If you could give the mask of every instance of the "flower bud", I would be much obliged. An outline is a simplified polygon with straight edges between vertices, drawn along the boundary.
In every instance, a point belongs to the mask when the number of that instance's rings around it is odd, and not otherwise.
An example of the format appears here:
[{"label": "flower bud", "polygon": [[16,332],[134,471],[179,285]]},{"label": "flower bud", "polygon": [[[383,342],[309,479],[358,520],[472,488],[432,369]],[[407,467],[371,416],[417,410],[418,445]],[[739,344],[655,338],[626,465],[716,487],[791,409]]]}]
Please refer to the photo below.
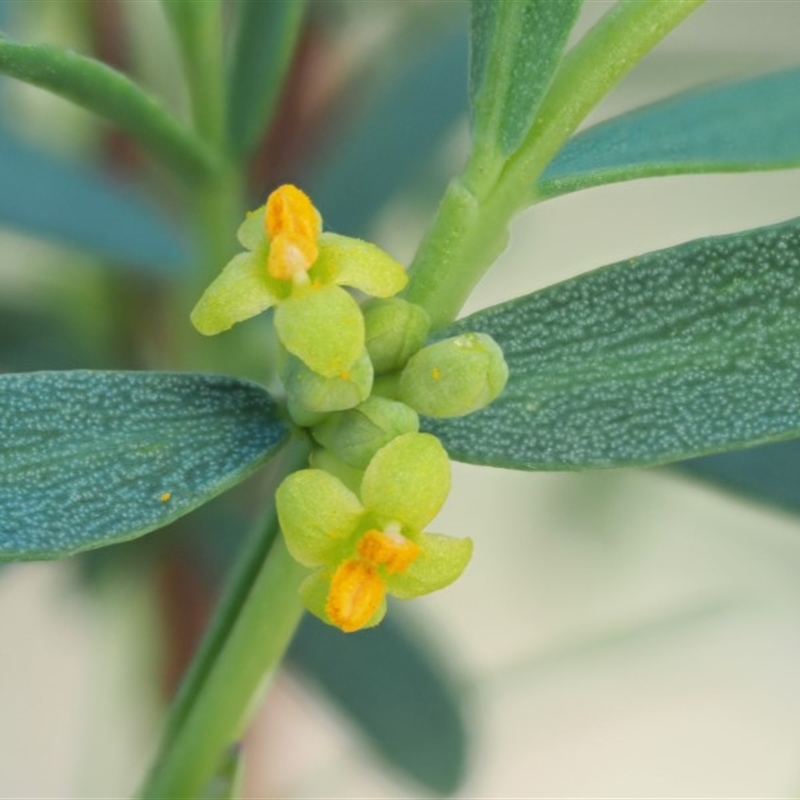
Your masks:
[{"label": "flower bud", "polygon": [[368,397],[372,388],[373,369],[365,350],[360,357],[346,370],[333,377],[325,377],[315,372],[294,356],[289,356],[284,372],[284,384],[286,389],[289,412],[298,424],[305,425],[317,414],[343,410],[356,406]]},{"label": "flower bud", "polygon": [[380,375],[401,369],[407,363],[408,359],[422,347],[428,335],[430,327],[430,320],[426,311],[421,307],[398,298],[370,300],[362,305],[365,324],[365,344],[376,373]]},{"label": "flower bud", "polygon": [[502,392],[508,377],[508,369],[499,345],[487,334],[469,333],[435,343],[421,350],[412,357],[401,373],[397,398],[411,406],[421,414],[432,417],[455,417],[465,415],[487,406]]},{"label": "flower bud", "polygon": [[313,437],[345,463],[359,469],[365,469],[374,454],[385,445],[401,434],[419,431],[419,418],[415,411],[403,403],[376,396],[372,396],[356,407],[328,417],[313,430]]}]

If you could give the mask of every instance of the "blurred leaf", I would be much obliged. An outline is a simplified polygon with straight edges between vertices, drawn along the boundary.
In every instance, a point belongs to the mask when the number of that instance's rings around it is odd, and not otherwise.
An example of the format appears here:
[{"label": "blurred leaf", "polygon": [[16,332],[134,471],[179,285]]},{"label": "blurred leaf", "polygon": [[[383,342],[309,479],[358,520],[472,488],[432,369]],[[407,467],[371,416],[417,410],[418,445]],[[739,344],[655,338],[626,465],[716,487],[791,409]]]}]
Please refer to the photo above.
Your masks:
[{"label": "blurred leaf", "polygon": [[182,126],[136,84],[123,74],[96,60],[46,44],[35,45],[18,43],[0,34],[0,73],[48,90],[104,118],[124,131],[166,162],[190,177],[207,177],[215,168],[215,158],[202,142],[190,131]]},{"label": "blurred leaf", "polygon": [[450,455],[458,460],[521,469],[572,469],[656,464],[800,436],[800,223],[800,219],[726,236],[702,239],[621,262],[472,315],[441,333],[443,337],[466,331],[488,332],[502,346],[510,369],[509,383],[501,397],[485,410],[457,419],[425,422],[425,427],[440,436]]},{"label": "blurred leaf", "polygon": [[509,155],[515,151],[530,130],[541,100],[551,80],[579,11],[583,0],[472,0],[470,82],[470,97],[473,121],[473,135],[476,141],[486,140],[504,155]]},{"label": "blurred leaf", "polygon": [[236,28],[229,79],[229,99],[228,121],[230,145],[236,154],[245,155],[257,145],[272,119],[301,29],[305,8],[305,0],[285,0],[281,2],[264,2],[260,0],[240,0],[236,6],[237,13]]},{"label": "blurred leaf", "polygon": [[70,369],[85,365],[89,357],[78,338],[66,326],[42,309],[24,309],[0,301],[0,372],[17,372],[45,368]]},{"label": "blurred leaf", "polygon": [[431,790],[443,794],[453,793],[463,781],[466,755],[466,733],[458,703],[445,677],[426,652],[409,637],[395,619],[388,616],[379,627],[346,636],[306,615],[290,650],[289,658],[327,693],[358,726],[376,750],[393,766]]},{"label": "blurred leaf", "polygon": [[34,235],[46,237],[95,252],[110,259],[155,274],[186,272],[189,262],[187,248],[159,215],[158,211],[134,194],[98,173],[83,170],[22,142],[0,130],[0,173],[3,177],[0,187],[0,224],[18,228]]},{"label": "blurred leaf", "polygon": [[792,512],[800,513],[800,440],[792,440],[762,446],[738,452],[714,455],[688,461],[674,465],[681,473],[707,481],[733,493]]},{"label": "blurred leaf", "polygon": [[467,47],[463,33],[446,37],[420,55],[374,102],[348,137],[328,168],[318,177],[310,182],[315,204],[321,211],[327,229],[356,236],[366,234],[370,223],[396,192],[422,171],[434,149],[467,109],[466,75]]},{"label": "blurred leaf", "polygon": [[133,538],[168,524],[246,478],[281,446],[289,432],[270,397],[261,387],[223,376],[172,373],[75,371],[0,375],[0,456],[0,560],[25,560],[61,557]]},{"label": "blurred leaf", "polygon": [[161,4],[178,43],[189,93],[196,130],[210,143],[217,146],[222,144],[223,111],[222,107],[223,79],[221,67],[223,39],[223,10],[221,0],[162,0]]},{"label": "blurred leaf", "polygon": [[800,166],[800,69],[795,68],[723,86],[698,89],[631,112],[594,126],[570,140],[542,174],[537,193],[547,197],[600,185],[639,178],[686,173],[731,172],[779,169]]}]

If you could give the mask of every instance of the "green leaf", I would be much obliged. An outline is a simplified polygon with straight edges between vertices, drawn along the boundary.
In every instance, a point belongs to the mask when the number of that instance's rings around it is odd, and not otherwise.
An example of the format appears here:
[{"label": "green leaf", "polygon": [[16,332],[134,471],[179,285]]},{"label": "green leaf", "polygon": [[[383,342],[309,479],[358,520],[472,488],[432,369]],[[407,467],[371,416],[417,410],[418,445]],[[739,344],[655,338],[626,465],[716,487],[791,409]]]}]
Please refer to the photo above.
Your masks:
[{"label": "green leaf", "polygon": [[444,337],[471,330],[490,334],[502,347],[511,373],[505,392],[487,409],[460,419],[424,422],[422,427],[440,436],[450,455],[458,460],[522,469],[571,469],[656,464],[800,436],[800,223],[798,219],[774,226],[696,241],[621,262],[475,314],[441,333]]},{"label": "green leaf", "polygon": [[164,161],[190,177],[207,177],[215,168],[215,157],[195,135],[180,124],[136,84],[123,74],[93,59],[46,44],[35,45],[18,43],[0,34],[0,72],[52,92],[104,118],[124,131]]},{"label": "green leaf", "polygon": [[223,77],[221,68],[223,43],[223,13],[221,0],[162,0],[161,5],[171,26],[179,47],[196,129],[211,145],[221,146],[223,137]]},{"label": "green leaf", "polygon": [[713,455],[691,460],[674,465],[677,470],[694,478],[706,481],[735,494],[791,512],[800,514],[800,440],[790,440],[761,446],[737,452]]},{"label": "green leaf", "polygon": [[166,525],[244,479],[274,454],[289,433],[269,395],[259,386],[223,376],[171,373],[74,371],[0,375],[0,542],[0,560],[28,560],[60,557],[130,539]]},{"label": "green leaf", "polygon": [[378,753],[394,767],[432,791],[443,794],[453,793],[462,782],[466,765],[466,733],[459,705],[447,678],[433,660],[390,614],[378,627],[346,636],[306,615],[290,650],[289,658],[329,695],[358,726]]},{"label": "green leaf", "polygon": [[551,80],[581,6],[581,0],[472,0],[470,87],[474,139],[491,141],[504,156],[515,151],[531,128],[541,100]]},{"label": "green leaf", "polygon": [[594,126],[570,140],[543,173],[537,189],[538,194],[548,197],[610,183],[640,178],[675,174],[769,170],[800,166],[800,69],[795,68],[727,85],[695,90],[631,112]]},{"label": "green leaf", "polygon": [[232,51],[233,59],[229,75],[229,98],[228,123],[230,144],[235,153],[244,156],[255,147],[272,119],[300,32],[305,10],[305,0],[285,0],[281,2],[264,2],[260,0],[242,0],[238,2],[235,41]]},{"label": "green leaf", "polygon": [[187,272],[189,254],[185,245],[154,208],[135,194],[98,173],[78,168],[25,143],[0,130],[0,224],[18,228],[31,234],[45,237],[93,252],[141,271],[158,274],[179,274]]}]

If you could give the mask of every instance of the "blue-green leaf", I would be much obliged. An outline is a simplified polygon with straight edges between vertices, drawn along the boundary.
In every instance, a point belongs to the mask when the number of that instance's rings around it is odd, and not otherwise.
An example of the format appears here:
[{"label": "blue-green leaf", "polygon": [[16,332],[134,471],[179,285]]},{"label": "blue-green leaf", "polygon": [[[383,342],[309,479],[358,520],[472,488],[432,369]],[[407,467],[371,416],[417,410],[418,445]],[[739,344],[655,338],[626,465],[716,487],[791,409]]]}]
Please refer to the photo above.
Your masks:
[{"label": "blue-green leaf", "polygon": [[510,369],[509,383],[502,396],[484,411],[459,419],[426,422],[425,427],[441,437],[451,456],[460,460],[523,469],[567,469],[656,464],[800,436],[800,219],[777,225],[725,236],[702,239],[615,264],[468,317],[442,333],[443,337],[466,331],[488,332],[502,346]]},{"label": "blue-green leaf", "polygon": [[18,228],[34,235],[46,237],[100,254],[118,263],[157,274],[186,272],[189,262],[187,247],[151,206],[132,192],[117,185],[98,173],[82,170],[25,143],[0,130],[0,173],[3,177],[0,187],[0,224]]},{"label": "blue-green leaf", "polygon": [[605,184],[639,178],[687,173],[732,172],[780,169],[800,165],[800,70],[795,68],[731,84],[695,90],[631,112],[594,126],[570,140],[543,173],[537,191],[539,195],[552,196]]},{"label": "blue-green leaf", "polygon": [[305,0],[285,0],[281,2],[264,2],[260,0],[241,0],[237,5],[236,33],[229,79],[229,94],[228,123],[230,144],[237,154],[245,155],[256,145],[270,123],[298,40],[305,9]]},{"label": "blue-green leaf", "polygon": [[768,504],[795,513],[800,513],[800,440],[791,440],[761,446],[737,452],[712,455],[679,463],[674,466],[681,472],[716,485],[726,490],[755,501]]},{"label": "blue-green leaf", "polygon": [[54,558],[127,540],[168,524],[244,479],[272,455],[289,433],[269,395],[259,386],[223,376],[173,373],[74,371],[1,375],[0,385],[0,561]]},{"label": "blue-green leaf", "polygon": [[[366,236],[370,223],[397,191],[403,188],[429,164],[433,150],[467,110],[466,78],[467,46],[463,31],[438,40],[436,47],[427,49],[392,82],[364,113],[356,129],[347,137],[327,168],[317,178],[310,181],[311,193],[328,229],[356,236]],[[439,190],[433,193],[438,198],[448,179],[443,176]]]},{"label": "blue-green leaf", "polygon": [[466,733],[458,702],[441,669],[391,615],[375,628],[346,636],[306,615],[291,648],[290,659],[321,687],[359,727],[373,747],[394,767],[432,791],[447,794],[454,792],[463,780],[466,763]]},{"label": "blue-green leaf", "polygon": [[476,141],[484,139],[493,142],[504,156],[515,151],[531,128],[541,100],[549,84],[581,6],[581,0],[472,0],[470,84],[470,98],[472,110],[473,134]]}]

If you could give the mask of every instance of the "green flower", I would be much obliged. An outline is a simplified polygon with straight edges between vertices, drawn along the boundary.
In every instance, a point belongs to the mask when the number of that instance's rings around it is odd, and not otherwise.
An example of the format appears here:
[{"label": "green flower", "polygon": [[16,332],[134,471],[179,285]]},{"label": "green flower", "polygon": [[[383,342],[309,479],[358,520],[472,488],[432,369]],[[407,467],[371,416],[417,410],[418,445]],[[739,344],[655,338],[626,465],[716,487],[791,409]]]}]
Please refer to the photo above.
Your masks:
[{"label": "green flower", "polygon": [[450,467],[447,455],[437,438],[428,434],[408,433],[396,438],[376,453],[365,470],[358,496],[330,473],[313,468],[291,474],[279,487],[276,496],[278,515],[289,551],[301,563],[315,570],[300,589],[308,609],[322,620],[348,633],[377,624],[384,616],[386,593],[406,600],[450,585],[464,570],[472,554],[472,541],[422,532],[440,510],[450,490]]},{"label": "green flower", "polygon": [[191,319],[198,331],[206,335],[217,334],[274,306],[276,332],[286,349],[305,363],[309,368],[326,377],[335,377],[348,369],[365,349],[364,321],[358,304],[342,286],[353,287],[375,297],[389,297],[401,290],[408,280],[402,265],[374,245],[357,239],[321,232],[321,218],[308,197],[293,185],[283,185],[270,195],[265,206],[249,213],[238,231],[238,241],[247,250],[235,256],[206,290],[192,312]]}]

